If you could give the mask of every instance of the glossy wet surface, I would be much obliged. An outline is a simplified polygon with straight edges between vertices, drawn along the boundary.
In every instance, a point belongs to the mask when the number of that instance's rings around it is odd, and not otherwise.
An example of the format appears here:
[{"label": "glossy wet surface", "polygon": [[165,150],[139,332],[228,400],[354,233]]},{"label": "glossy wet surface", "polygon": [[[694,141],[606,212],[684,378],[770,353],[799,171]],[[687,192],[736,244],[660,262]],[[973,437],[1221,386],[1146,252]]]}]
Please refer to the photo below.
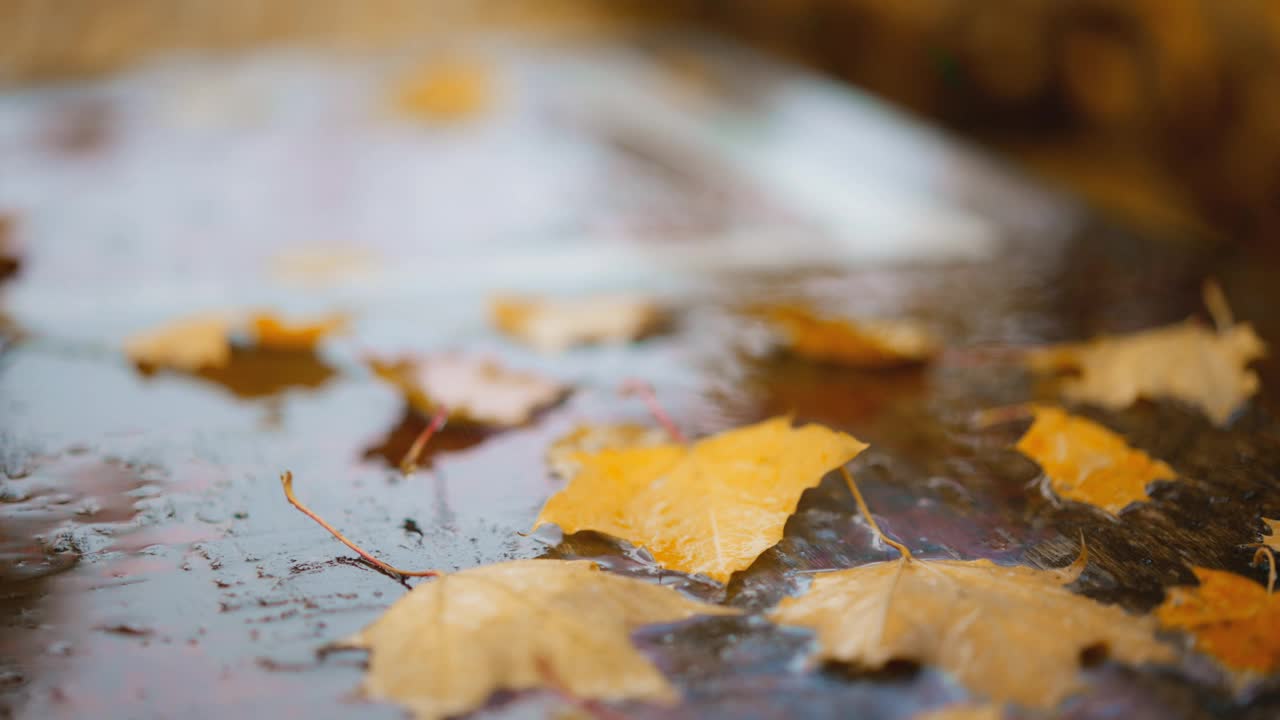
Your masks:
[{"label": "glossy wet surface", "polygon": [[[1169,238],[1138,238],[1037,191],[862,101],[774,67],[769,82],[745,82],[733,72],[678,124],[704,156],[653,148],[669,140],[671,117],[656,109],[647,123],[594,114],[584,126],[553,80],[580,61],[620,62],[641,94],[661,56],[506,50],[489,59],[531,108],[520,122],[494,119],[472,145],[368,115],[306,114],[330,94],[359,95],[386,60],[344,66],[339,90],[319,86],[305,56],[258,60],[311,90],[301,102],[240,115],[255,72],[216,62],[95,86],[2,100],[0,160],[32,172],[26,183],[0,176],[0,212],[11,214],[23,243],[22,265],[0,292],[22,331],[0,357],[0,714],[27,717],[400,717],[399,709],[359,701],[360,656],[315,652],[369,622],[406,589],[367,567],[283,501],[278,473],[292,470],[300,498],[391,564],[449,570],[520,557],[591,557],[611,568],[755,611],[803,588],[809,572],[888,558],[835,476],[806,494],[782,541],[726,586],[661,570],[635,551],[600,535],[524,534],[556,484],[543,465],[546,445],[581,422],[648,421],[643,406],[614,392],[626,378],[646,378],[683,429],[694,437],[784,412],[847,431],[872,445],[852,466],[884,530],[924,556],[1066,565],[1086,537],[1092,561],[1076,588],[1092,597],[1146,612],[1197,563],[1266,579],[1249,561],[1264,517],[1280,515],[1280,361],[1259,362],[1264,391],[1221,430],[1177,403],[1144,403],[1119,413],[1077,408],[1173,466],[1181,476],[1115,519],[1083,506],[1053,502],[1036,487],[1037,467],[1011,449],[1026,422],[982,427],[977,412],[1052,395],[1017,364],[1015,348],[1163,324],[1198,313],[1202,278],[1218,276],[1239,317],[1279,344],[1280,256],[1261,249],[1191,249]],[[646,629],[635,637],[686,696],[676,711],[623,705],[628,716],[899,718],[967,695],[941,673],[904,667],[874,673],[806,666],[810,636],[748,615]],[[450,427],[432,443],[420,470],[407,478],[393,468],[425,422],[364,368],[364,353],[465,349],[574,383],[575,395],[525,427],[498,433]],[[117,350],[125,334],[192,308],[262,306],[353,311],[356,328],[310,354],[238,349],[229,367],[196,375],[139,372]],[[485,294],[512,286],[567,291],[619,286],[654,291],[678,309],[675,328],[629,348],[587,349],[547,358],[505,342],[484,326]],[[754,322],[736,312],[747,303],[798,296],[855,314],[922,319],[948,342],[942,360],[925,368],[866,373],[821,366],[769,353]],[[1066,717],[1274,717],[1280,710],[1276,683],[1259,682],[1234,695],[1210,661],[1188,654],[1177,667],[1130,669],[1101,662],[1086,671],[1090,689],[1061,708]],[[335,281],[303,286],[272,278],[270,255],[343,234],[377,259],[372,268],[346,261]],[[344,199],[397,164],[395,148],[414,153],[402,175],[458,143],[446,176],[391,198]],[[222,81],[221,116],[204,105],[195,130],[123,101],[191,91],[201,76]],[[515,163],[507,153],[556,170],[547,198],[506,197],[538,182],[513,169],[495,200],[481,181]],[[837,166],[859,162],[859,181],[835,180],[825,165],[781,168],[776,157],[803,156],[801,137],[828,145]],[[270,180],[292,181],[274,206],[228,200],[257,163]],[[550,696],[499,697],[484,717],[540,717],[557,707]],[[187,214],[147,208],[149,169],[164,173]],[[424,216],[406,210],[449,179],[468,179],[465,202],[451,196]],[[919,222],[905,228],[856,197],[883,184],[899,193],[885,202]],[[239,153],[233,167],[191,180],[207,144]],[[790,171],[791,185],[771,186],[725,167]],[[90,112],[48,135],[34,133],[45,113]],[[114,177],[113,202],[65,199]],[[752,121],[776,156],[734,139]],[[822,207],[787,202],[806,193],[832,200]],[[191,152],[184,165],[164,159],[161,147]],[[765,222],[774,234],[725,240]],[[321,233],[319,220],[287,220],[310,211],[338,227]],[[570,156],[587,170],[544,164]]]}]

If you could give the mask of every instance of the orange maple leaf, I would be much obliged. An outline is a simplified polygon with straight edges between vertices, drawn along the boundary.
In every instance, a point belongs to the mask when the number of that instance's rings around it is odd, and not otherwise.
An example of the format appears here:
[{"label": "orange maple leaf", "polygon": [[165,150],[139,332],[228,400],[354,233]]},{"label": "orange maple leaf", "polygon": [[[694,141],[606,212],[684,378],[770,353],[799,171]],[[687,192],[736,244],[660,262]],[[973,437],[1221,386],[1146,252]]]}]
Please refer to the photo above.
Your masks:
[{"label": "orange maple leaf", "polygon": [[797,305],[776,305],[755,310],[780,336],[787,349],[797,355],[815,360],[857,367],[880,368],[924,362],[936,355],[939,349],[936,339],[921,326],[906,320],[854,320],[823,317],[808,308]]},{"label": "orange maple leaf", "polygon": [[1163,604],[1155,610],[1156,617],[1164,627],[1188,631],[1194,636],[1196,649],[1215,658],[1229,669],[1250,673],[1270,673],[1280,669],[1280,604],[1268,590],[1247,577],[1224,571],[1200,567],[1192,567],[1200,585],[1192,587],[1176,587],[1169,590]]}]

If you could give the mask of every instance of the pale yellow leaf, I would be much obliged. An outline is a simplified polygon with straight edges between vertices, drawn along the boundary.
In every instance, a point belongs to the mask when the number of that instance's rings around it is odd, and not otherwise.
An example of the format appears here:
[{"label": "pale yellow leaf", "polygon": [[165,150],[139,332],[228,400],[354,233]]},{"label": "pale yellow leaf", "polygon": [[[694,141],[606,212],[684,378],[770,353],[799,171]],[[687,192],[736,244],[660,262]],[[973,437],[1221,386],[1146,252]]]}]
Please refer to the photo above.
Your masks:
[{"label": "pale yellow leaf", "polygon": [[1079,672],[1082,652],[1101,645],[1112,659],[1131,664],[1172,660],[1174,652],[1154,639],[1155,619],[1132,616],[1117,607],[1104,605],[1063,588],[1078,572],[1040,570],[1022,566],[1002,567],[988,561],[906,560],[882,562],[816,576],[811,587],[803,596],[785,599],[770,616],[777,623],[810,627],[816,632],[822,658],[876,669],[895,659],[936,666],[952,674],[971,691],[998,702],[1014,702],[1028,707],[1049,708],[1082,687]]},{"label": "pale yellow leaf", "polygon": [[568,534],[588,529],[606,533],[648,549],[660,565],[683,572],[702,574],[725,583],[733,572],[747,568],[761,553],[777,543],[804,490],[817,485],[824,474],[848,462],[867,446],[852,437],[814,424],[794,428],[789,418],[777,418],[734,430],[685,446],[672,444],[604,450],[575,456],[582,467],[565,488],[546,501],[534,527],[553,522]]},{"label": "pale yellow leaf", "polygon": [[925,362],[938,353],[939,345],[935,337],[922,326],[908,320],[868,319],[858,320],[824,317],[806,307],[794,305],[779,305],[756,309],[757,313],[777,332],[786,348],[794,354],[811,359],[856,367],[878,368]]},{"label": "pale yellow leaf", "polygon": [[441,355],[385,361],[371,359],[370,364],[376,375],[395,386],[415,409],[429,415],[441,406],[447,407],[450,418],[499,427],[515,426],[526,422],[538,411],[559,402],[568,391],[566,386],[556,381],[533,373],[507,369],[493,361],[454,354]]},{"label": "pale yellow leaf", "polygon": [[1129,446],[1124,439],[1102,426],[1084,418],[1071,415],[1060,409],[1046,406],[1033,406],[1034,423],[1016,445],[1018,450],[1041,466],[1053,490],[1059,497],[1100,507],[1114,515],[1131,503],[1149,500],[1145,489],[1152,481],[1175,478],[1174,470],[1165,463]]},{"label": "pale yellow leaf", "polygon": [[490,320],[501,332],[542,352],[557,353],[576,345],[603,344],[621,344],[637,339],[658,329],[665,320],[665,312],[655,302],[634,296],[612,295],[565,299],[507,296],[494,298],[490,304]]},{"label": "pale yellow leaf", "polygon": [[491,73],[487,65],[469,59],[452,58],[434,60],[420,66],[401,80],[394,97],[397,108],[408,117],[435,123],[452,123],[470,119],[486,111],[492,100],[493,91]]},{"label": "pale yellow leaf", "polygon": [[966,703],[945,706],[914,715],[910,720],[1000,720],[1003,716],[1003,710],[1001,706],[988,704],[972,704]]},{"label": "pale yellow leaf", "polygon": [[231,351],[229,336],[233,326],[232,319],[225,314],[211,313],[192,316],[175,320],[161,326],[132,336],[126,340],[124,348],[126,354],[134,363],[151,368],[163,368],[194,372],[198,370],[225,366],[230,361]]},{"label": "pale yellow leaf", "polygon": [[578,456],[594,454],[602,450],[655,446],[670,442],[668,434],[663,430],[639,424],[615,424],[611,425],[582,425],[555,441],[548,449],[546,457],[547,463],[553,475],[563,480],[570,480],[583,468]]},{"label": "pale yellow leaf", "polygon": [[631,645],[630,633],[643,625],[678,621],[701,614],[733,614],[738,611],[691,600],[668,588],[605,573],[588,561],[522,560],[475,568],[424,582],[389,608],[379,619],[343,644],[371,652],[363,690],[372,698],[396,702],[411,709],[419,720],[431,720],[458,715],[481,707],[495,691],[555,687],[579,699],[609,701],[632,699],[660,702],[674,702],[677,694],[655,666]]},{"label": "pale yellow leaf", "polygon": [[1265,355],[1266,347],[1248,324],[1238,324],[1216,331],[1191,321],[1127,335],[1103,337],[1081,344],[1071,344],[1041,349],[1029,354],[1028,361],[1032,369],[1043,372],[1074,370],[1080,376],[1063,379],[1062,392],[1068,400],[1092,403],[1109,409],[1124,409],[1140,398],[1173,398],[1200,407],[1215,424],[1223,424],[1242,403],[1257,392],[1260,386],[1257,374],[1247,368],[1249,363]]}]

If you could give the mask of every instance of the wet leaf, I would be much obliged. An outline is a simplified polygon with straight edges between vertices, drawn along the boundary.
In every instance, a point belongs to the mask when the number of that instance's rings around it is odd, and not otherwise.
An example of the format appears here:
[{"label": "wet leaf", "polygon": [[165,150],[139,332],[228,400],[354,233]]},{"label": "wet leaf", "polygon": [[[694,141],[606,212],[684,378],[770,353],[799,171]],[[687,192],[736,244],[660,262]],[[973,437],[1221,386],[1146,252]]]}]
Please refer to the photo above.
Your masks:
[{"label": "wet leaf", "polygon": [[450,419],[498,427],[516,426],[528,421],[536,412],[558,403],[568,393],[568,388],[557,381],[532,373],[507,369],[490,360],[454,354],[443,354],[434,356],[398,359],[390,361],[371,359],[370,366],[377,375],[397,388],[413,408],[426,415],[433,414],[441,405],[448,409]]},{"label": "wet leaf", "polygon": [[1263,545],[1275,551],[1280,551],[1280,520],[1262,518],[1263,523],[1267,525],[1269,533],[1263,536],[1261,541]]},{"label": "wet leaf", "polygon": [[134,335],[127,339],[124,348],[126,355],[135,363],[149,369],[165,368],[194,372],[203,369],[224,367],[231,358],[231,346],[229,337],[234,321],[226,314],[212,313],[192,316],[175,320],[156,328]]},{"label": "wet leaf", "polygon": [[647,548],[661,565],[677,571],[703,574],[723,583],[737,570],[745,569],[765,550],[777,543],[804,490],[817,485],[825,473],[848,462],[867,446],[851,436],[816,425],[793,427],[790,418],[776,418],[754,425],[732,430],[686,446],[671,444],[603,450],[594,454],[580,453],[572,457],[583,466],[566,487],[546,501],[534,527],[553,522],[568,534],[588,529],[606,533]]},{"label": "wet leaf", "polygon": [[824,317],[805,307],[794,305],[779,305],[756,310],[777,333],[790,352],[810,359],[855,367],[874,368],[908,365],[927,361],[938,353],[939,345],[935,338],[921,326],[906,320],[855,320]]},{"label": "wet leaf", "polygon": [[1080,376],[1063,380],[1062,395],[1071,401],[1092,403],[1110,409],[1123,409],[1141,398],[1173,398],[1199,407],[1215,424],[1222,425],[1242,403],[1257,392],[1260,385],[1258,376],[1246,366],[1266,354],[1266,346],[1248,324],[1228,325],[1217,331],[1192,321],[1121,336],[1104,336],[1086,343],[1061,345],[1034,351],[1027,356],[1031,368],[1039,372],[1076,371]]},{"label": "wet leaf", "polygon": [[1049,709],[1083,686],[1079,676],[1082,653],[1103,646],[1113,659],[1132,664],[1173,659],[1172,649],[1154,640],[1155,619],[1131,616],[1117,607],[1104,605],[1063,588],[1077,576],[1083,565],[1056,572],[1020,566],[1002,567],[985,560],[904,560],[881,562],[816,576],[810,589],[801,597],[785,599],[771,617],[776,622],[813,628],[818,636],[820,658],[877,669],[895,659],[937,666],[949,672],[972,691],[996,701]]},{"label": "wet leaf", "polygon": [[648,624],[672,622],[703,614],[732,614],[737,611],[693,601],[668,588],[606,573],[589,561],[525,560],[485,566],[447,575],[419,585],[372,624],[343,644],[371,651],[364,688],[369,697],[401,703],[423,720],[459,715],[480,707],[496,691],[555,687],[577,698],[610,701],[633,699],[660,702],[674,701],[677,694],[654,665],[634,648],[630,640],[631,631]]},{"label": "wet leaf", "polygon": [[1176,473],[1167,464],[1129,446],[1123,438],[1091,420],[1069,414],[1057,407],[1033,406],[1034,423],[1016,445],[1018,450],[1041,466],[1055,494],[1062,498],[1093,505],[1115,514],[1131,503],[1149,500],[1146,488],[1152,481],[1175,479]]},{"label": "wet leaf", "polygon": [[395,94],[396,107],[407,116],[431,122],[457,122],[470,119],[486,111],[491,103],[493,91],[489,67],[477,62],[461,59],[450,59],[430,62],[418,68],[402,80]]},{"label": "wet leaf", "polygon": [[619,449],[654,446],[670,442],[667,433],[657,428],[636,424],[617,424],[613,425],[582,425],[555,441],[547,450],[547,463],[553,475],[563,480],[570,480],[582,470],[582,464],[578,456],[584,454],[590,455],[606,449]]},{"label": "wet leaf", "polygon": [[1215,658],[1229,669],[1249,673],[1270,673],[1280,669],[1280,604],[1267,589],[1250,579],[1230,572],[1199,567],[1192,567],[1200,585],[1192,587],[1176,587],[1168,590],[1163,604],[1155,610],[1155,615],[1163,627],[1187,631],[1194,636],[1196,649]]},{"label": "wet leaf", "polygon": [[344,314],[336,313],[304,321],[290,321],[268,312],[261,312],[252,316],[250,320],[251,330],[256,343],[259,347],[278,350],[311,350],[326,336],[346,330],[349,320]]},{"label": "wet leaf", "polygon": [[657,330],[665,320],[665,314],[659,305],[645,298],[618,295],[563,299],[506,296],[493,299],[490,304],[491,321],[501,332],[542,352],[557,353],[576,345],[605,344],[622,344],[638,339]]},{"label": "wet leaf", "polygon": [[910,720],[1000,720],[1004,714],[1001,706],[988,704],[973,704],[965,703],[946,706],[921,713],[913,716]]}]

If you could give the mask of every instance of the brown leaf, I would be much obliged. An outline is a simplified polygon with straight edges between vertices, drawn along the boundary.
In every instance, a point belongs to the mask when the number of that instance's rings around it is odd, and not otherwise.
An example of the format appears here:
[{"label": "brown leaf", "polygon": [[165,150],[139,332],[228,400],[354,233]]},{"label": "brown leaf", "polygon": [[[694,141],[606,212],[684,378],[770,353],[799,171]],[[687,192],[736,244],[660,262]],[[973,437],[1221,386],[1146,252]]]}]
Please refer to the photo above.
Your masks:
[{"label": "brown leaf", "polygon": [[1145,489],[1151,482],[1175,478],[1175,472],[1167,464],[1131,447],[1119,436],[1102,426],[1084,418],[1071,415],[1060,409],[1046,406],[1033,406],[1034,423],[1016,445],[1018,450],[1041,466],[1054,492],[1062,498],[1094,505],[1114,515],[1131,503],[1149,500]]},{"label": "brown leaf", "polygon": [[1071,401],[1092,403],[1110,409],[1123,409],[1141,398],[1173,398],[1200,407],[1215,424],[1222,425],[1239,406],[1259,390],[1259,377],[1246,366],[1266,354],[1266,346],[1248,324],[1230,325],[1216,331],[1191,321],[1183,323],[1121,336],[1104,336],[1083,344],[1070,344],[1036,350],[1028,355],[1029,367],[1038,372],[1077,371],[1080,376],[1063,380],[1062,395]]},{"label": "brown leaf", "polygon": [[814,628],[823,658],[878,669],[894,659],[933,665],[948,671],[972,691],[998,702],[1015,702],[1029,707],[1050,708],[1083,686],[1079,676],[1082,652],[1102,645],[1114,659],[1132,664],[1173,659],[1172,649],[1154,640],[1155,619],[1131,616],[1117,607],[1104,605],[1066,590],[1063,585],[1074,579],[1082,565],[1063,571],[1048,571],[1019,566],[1002,567],[985,560],[904,560],[881,562],[816,576],[810,589],[801,597],[785,599],[770,616],[777,622]]},{"label": "brown leaf", "polygon": [[363,690],[372,698],[396,702],[411,709],[419,720],[430,720],[463,714],[479,707],[496,691],[555,687],[577,698],[610,701],[633,699],[671,703],[677,694],[658,670],[630,644],[631,631],[648,624],[672,622],[703,614],[733,614],[738,611],[693,601],[668,588],[605,573],[588,561],[525,560],[480,567],[452,574],[418,585],[376,621],[343,644],[371,651]]},{"label": "brown leaf", "polygon": [[790,418],[777,418],[710,437],[688,446],[670,444],[602,450],[594,454],[578,453],[572,458],[583,466],[566,487],[547,501],[534,526],[555,523],[567,534],[589,529],[606,533],[647,548],[661,565],[678,571],[702,574],[725,583],[734,572],[748,567],[759,555],[781,539],[785,523],[794,512],[803,491],[818,484],[825,473],[848,462],[867,446],[851,436],[813,424],[793,429]]},{"label": "brown leaf", "polygon": [[375,358],[369,361],[374,373],[398,389],[410,405],[423,414],[432,414],[441,406],[448,409],[450,419],[498,427],[516,426],[525,423],[538,411],[558,403],[568,393],[568,388],[556,381],[531,373],[505,369],[491,360],[471,358],[454,353],[434,356],[383,361]]},{"label": "brown leaf", "polygon": [[132,361],[147,368],[164,368],[194,372],[202,369],[224,367],[232,356],[229,338],[233,323],[230,317],[221,313],[211,313],[192,316],[173,321],[154,329],[134,335],[126,340],[124,351]]},{"label": "brown leaf", "polygon": [[251,317],[250,322],[252,333],[258,347],[280,350],[309,350],[314,348],[324,337],[345,330],[350,322],[345,314],[335,313],[305,321],[289,321],[269,312],[259,312]]},{"label": "brown leaf", "polygon": [[855,367],[876,368],[899,366],[925,362],[938,354],[939,345],[935,338],[921,326],[906,320],[855,320],[823,317],[808,308],[795,305],[778,305],[755,310],[780,336],[783,343],[792,353],[810,359]]},{"label": "brown leaf", "polygon": [[665,313],[656,303],[639,297],[623,296],[603,296],[567,299],[504,296],[495,298],[490,302],[490,318],[495,327],[505,334],[542,352],[557,353],[576,345],[603,344],[619,344],[633,341],[657,330],[665,320]]},{"label": "brown leaf", "polygon": [[1215,658],[1229,669],[1246,673],[1270,673],[1280,669],[1280,604],[1268,590],[1250,579],[1233,573],[1200,567],[1192,567],[1200,585],[1193,587],[1176,587],[1168,590],[1163,604],[1154,613],[1164,627],[1184,630],[1194,635],[1196,649]]}]

